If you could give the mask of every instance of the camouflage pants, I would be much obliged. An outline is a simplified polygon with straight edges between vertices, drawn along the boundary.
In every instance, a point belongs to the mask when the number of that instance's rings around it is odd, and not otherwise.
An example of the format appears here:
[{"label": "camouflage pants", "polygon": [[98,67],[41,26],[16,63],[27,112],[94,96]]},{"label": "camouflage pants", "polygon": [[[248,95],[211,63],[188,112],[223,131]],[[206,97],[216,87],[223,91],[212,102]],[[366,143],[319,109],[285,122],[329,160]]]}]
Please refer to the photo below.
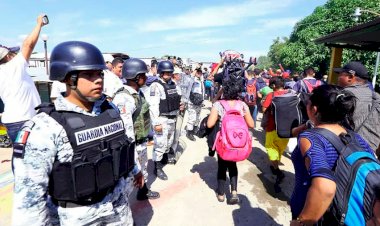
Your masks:
[{"label": "camouflage pants", "polygon": [[161,161],[164,154],[164,153],[168,153],[174,139],[175,131],[176,120],[175,119],[171,119],[163,118],[161,126],[162,126],[162,130],[163,131],[159,132],[154,131],[154,138],[153,157],[153,161]]},{"label": "camouflage pants", "polygon": [[190,103],[188,105],[188,118],[186,128],[188,130],[193,130],[194,127],[199,125],[200,121],[201,106],[194,105]]},{"label": "camouflage pants", "polygon": [[141,170],[144,177],[145,184],[147,182],[148,174],[147,169],[148,161],[147,148],[147,144],[146,142],[141,144],[136,145],[136,147],[135,148],[138,155],[138,160],[141,166]]}]

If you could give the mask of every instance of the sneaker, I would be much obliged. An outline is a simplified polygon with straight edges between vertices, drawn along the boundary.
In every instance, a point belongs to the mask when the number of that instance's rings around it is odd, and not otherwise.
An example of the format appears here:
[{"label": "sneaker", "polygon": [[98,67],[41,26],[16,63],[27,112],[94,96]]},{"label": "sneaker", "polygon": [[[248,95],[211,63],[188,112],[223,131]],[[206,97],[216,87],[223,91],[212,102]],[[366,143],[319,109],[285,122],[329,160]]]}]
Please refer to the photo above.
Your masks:
[{"label": "sneaker", "polygon": [[231,197],[229,201],[229,204],[234,205],[234,204],[238,204],[239,202],[239,198],[236,191],[233,191],[231,195]]},{"label": "sneaker", "polygon": [[219,202],[224,202],[225,200],[225,195],[221,195],[217,194],[217,198]]},{"label": "sneaker", "polygon": [[157,177],[158,178],[162,180],[168,180],[168,178],[165,172],[161,169],[156,169],[155,168],[154,173]]},{"label": "sneaker", "polygon": [[142,194],[138,193],[136,199],[140,201],[141,201],[149,199],[156,199],[160,198],[160,194],[159,193],[154,191],[148,190],[149,191],[145,194]]}]

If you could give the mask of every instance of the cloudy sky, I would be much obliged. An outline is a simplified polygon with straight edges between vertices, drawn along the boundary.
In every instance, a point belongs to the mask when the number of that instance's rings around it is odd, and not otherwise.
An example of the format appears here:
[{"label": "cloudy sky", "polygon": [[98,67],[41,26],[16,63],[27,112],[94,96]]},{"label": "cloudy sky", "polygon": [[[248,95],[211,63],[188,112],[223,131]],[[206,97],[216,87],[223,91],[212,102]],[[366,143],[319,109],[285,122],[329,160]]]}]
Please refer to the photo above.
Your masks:
[{"label": "cloudy sky", "polygon": [[[135,57],[160,57],[166,54],[179,56],[183,58],[190,58],[196,61],[217,61],[218,53],[227,49],[237,50],[247,56],[255,56],[266,55],[273,40],[279,36],[288,36],[296,22],[313,12],[315,7],[325,4],[327,0],[196,0],[158,0],[154,1],[118,0],[99,1],[91,0],[0,0],[1,10],[0,19],[1,23],[0,44],[12,46],[21,44],[26,35],[31,31],[36,22],[37,16],[41,13],[49,14],[50,24],[44,27],[42,33],[48,35],[48,51],[61,42],[71,40],[87,41],[95,45],[103,52],[123,52]],[[39,52],[43,52],[43,43],[41,40],[34,49]]]}]

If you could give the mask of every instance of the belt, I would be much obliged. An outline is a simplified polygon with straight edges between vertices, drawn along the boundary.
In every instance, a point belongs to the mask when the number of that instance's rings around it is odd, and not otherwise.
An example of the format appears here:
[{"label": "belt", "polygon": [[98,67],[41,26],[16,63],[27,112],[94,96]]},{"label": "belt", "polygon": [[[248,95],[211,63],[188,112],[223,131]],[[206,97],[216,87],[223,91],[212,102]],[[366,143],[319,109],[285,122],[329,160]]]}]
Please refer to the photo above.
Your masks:
[{"label": "belt", "polygon": [[103,200],[106,195],[113,191],[114,187],[113,185],[112,188],[107,189],[107,190],[95,195],[90,199],[75,201],[65,201],[59,200],[52,198],[52,203],[63,208],[72,208],[86,206],[92,205],[96,203],[98,203]]}]

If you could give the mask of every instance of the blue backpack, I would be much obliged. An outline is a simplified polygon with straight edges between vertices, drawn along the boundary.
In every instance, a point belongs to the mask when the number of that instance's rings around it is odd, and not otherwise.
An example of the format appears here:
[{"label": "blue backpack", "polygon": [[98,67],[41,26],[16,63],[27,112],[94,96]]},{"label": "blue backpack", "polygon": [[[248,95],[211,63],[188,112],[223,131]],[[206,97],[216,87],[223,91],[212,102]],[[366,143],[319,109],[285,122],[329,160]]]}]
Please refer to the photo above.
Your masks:
[{"label": "blue backpack", "polygon": [[[351,131],[344,135],[337,136],[329,130],[320,128],[311,129],[326,138],[335,147],[339,154],[334,171],[334,173],[336,180],[336,193],[327,215],[332,215],[335,222],[333,225],[356,225],[365,225],[368,220],[372,217],[372,211],[374,202],[376,198],[375,189],[380,184],[380,163],[373,154],[362,148],[355,137],[355,133]],[[331,216],[329,217],[331,221]]]},{"label": "blue backpack", "polygon": [[205,87],[208,88],[212,87],[212,81],[209,80],[205,80],[204,83]]}]

